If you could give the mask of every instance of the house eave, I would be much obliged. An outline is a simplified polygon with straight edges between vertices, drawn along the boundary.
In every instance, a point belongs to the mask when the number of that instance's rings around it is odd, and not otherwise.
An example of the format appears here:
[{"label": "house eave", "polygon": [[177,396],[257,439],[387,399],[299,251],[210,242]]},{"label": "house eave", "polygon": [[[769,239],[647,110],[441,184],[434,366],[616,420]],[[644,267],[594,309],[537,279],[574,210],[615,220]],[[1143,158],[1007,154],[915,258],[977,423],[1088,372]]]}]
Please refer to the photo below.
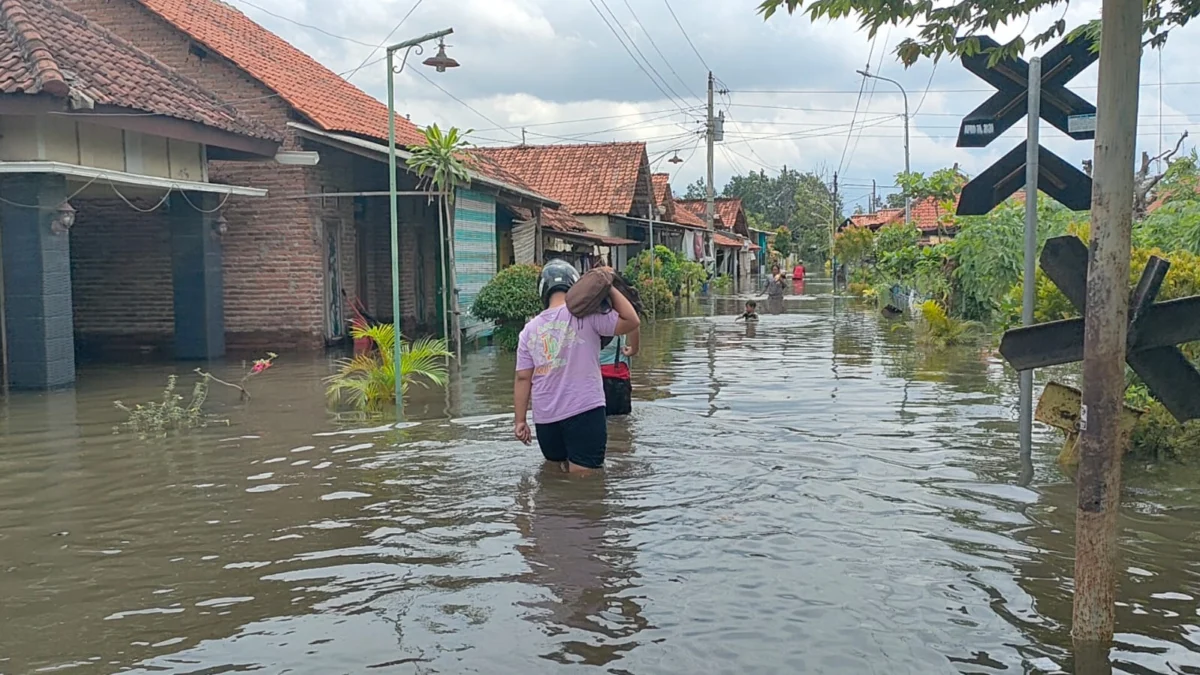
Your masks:
[{"label": "house eave", "polygon": [[[301,136],[381,162],[387,162],[388,148],[386,143],[379,143],[348,135],[325,131],[307,124],[289,121],[288,126],[298,132]],[[473,170],[467,170],[471,180],[524,198],[543,206],[558,208],[560,203],[535,192],[502,181],[487,177]],[[399,160],[405,161],[412,156],[409,151],[396,147],[396,155]]]}]

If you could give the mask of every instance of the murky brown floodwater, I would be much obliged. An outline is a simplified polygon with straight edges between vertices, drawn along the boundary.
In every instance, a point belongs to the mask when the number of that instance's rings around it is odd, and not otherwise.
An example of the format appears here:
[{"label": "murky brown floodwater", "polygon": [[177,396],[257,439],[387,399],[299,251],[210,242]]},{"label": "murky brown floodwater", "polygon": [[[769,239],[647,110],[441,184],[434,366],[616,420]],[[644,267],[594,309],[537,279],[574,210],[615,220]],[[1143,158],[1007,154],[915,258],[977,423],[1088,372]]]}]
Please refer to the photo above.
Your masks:
[{"label": "murky brown floodwater", "polygon": [[[813,281],[806,297],[787,298],[785,315],[765,316],[755,329],[731,323],[738,302],[721,303],[724,316],[680,319],[649,328],[636,369],[636,412],[613,426],[608,475],[583,482],[543,472],[539,453],[510,440],[511,357],[472,354],[449,392],[422,392],[409,410],[421,423],[401,432],[341,425],[325,409],[320,382],[329,362],[285,357],[253,386],[255,398],[244,408],[222,391],[212,397],[233,424],[166,441],[142,441],[110,431],[119,418],[110,401],[155,398],[169,367],[86,367],[74,392],[10,397],[0,411],[0,674],[58,671],[89,673],[543,673],[573,664],[584,673],[1045,673],[1075,670],[1069,649],[1074,491],[1053,466],[1054,434],[1040,430],[1032,484],[1021,488],[1014,418],[1016,383],[996,357],[974,350],[922,356],[905,331],[894,330]],[[1116,672],[1200,674],[1200,544],[1194,479],[1138,488],[1136,478],[1125,499]]]}]

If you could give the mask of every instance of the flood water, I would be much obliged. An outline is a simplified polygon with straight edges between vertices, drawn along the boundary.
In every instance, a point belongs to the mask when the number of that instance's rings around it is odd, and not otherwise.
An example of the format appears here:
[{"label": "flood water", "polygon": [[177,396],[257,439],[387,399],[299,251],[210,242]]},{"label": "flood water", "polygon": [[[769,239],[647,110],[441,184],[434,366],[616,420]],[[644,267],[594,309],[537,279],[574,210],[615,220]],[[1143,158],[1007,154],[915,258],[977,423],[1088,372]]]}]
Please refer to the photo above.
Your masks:
[{"label": "flood water", "polygon": [[[734,323],[735,299],[645,329],[643,353],[635,362],[635,413],[612,423],[607,474],[582,481],[544,470],[538,451],[511,440],[511,355],[471,354],[449,390],[416,391],[408,413],[417,424],[399,432],[376,422],[347,422],[327,412],[320,381],[330,360],[285,355],[253,385],[249,404],[214,389],[210,406],[231,423],[166,440],[143,440],[111,430],[122,418],[111,402],[155,399],[169,372],[188,373],[186,365],[87,366],[75,391],[9,397],[0,408],[0,673],[278,673],[1033,673],[1078,672],[1070,648],[1074,489],[1053,464],[1059,438],[1038,428],[1032,478],[1024,488],[1016,438],[1016,378],[986,349],[922,353],[907,332],[840,298],[817,280],[754,328]],[[1200,673],[1200,544],[1195,480],[1136,481],[1124,496],[1117,643],[1111,670],[1124,673]],[[215,369],[234,378],[241,365],[228,363]]]}]

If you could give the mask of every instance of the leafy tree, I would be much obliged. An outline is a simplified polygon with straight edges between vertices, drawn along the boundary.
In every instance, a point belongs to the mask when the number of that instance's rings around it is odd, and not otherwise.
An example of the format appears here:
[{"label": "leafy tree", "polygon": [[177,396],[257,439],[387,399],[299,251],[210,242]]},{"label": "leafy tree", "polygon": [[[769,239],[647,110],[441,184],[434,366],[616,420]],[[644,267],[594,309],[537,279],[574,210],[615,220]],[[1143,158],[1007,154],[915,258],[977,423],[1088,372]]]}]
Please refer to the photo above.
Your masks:
[{"label": "leafy tree", "polygon": [[902,209],[905,205],[905,196],[903,192],[895,192],[893,193],[888,193],[885,198],[884,202],[886,208],[893,209],[898,208]]},{"label": "leafy tree", "polygon": [[1170,162],[1167,170],[1158,184],[1157,192],[1161,197],[1161,203],[1140,222],[1134,225],[1133,236],[1135,246],[1145,248],[1160,248],[1167,251],[1183,250],[1200,255],[1200,177],[1197,154],[1194,150],[1189,154]]},{"label": "leafy tree", "polygon": [[782,260],[787,260],[792,255],[793,249],[793,242],[791,233],[786,226],[780,226],[776,231],[771,240],[770,245],[773,250],[777,252]]},{"label": "leafy tree", "polygon": [[875,234],[869,228],[860,226],[849,226],[836,235],[834,247],[834,252],[840,263],[850,268],[862,264],[873,252]]},{"label": "leafy tree", "polygon": [[875,238],[875,248],[877,253],[886,253],[895,252],[908,247],[916,247],[921,237],[921,231],[914,226],[900,222],[888,224],[880,228]]},{"label": "leafy tree", "polygon": [[932,172],[928,177],[918,172],[896,174],[896,182],[901,188],[902,199],[907,196],[915,204],[931,198],[935,200],[936,215],[939,234],[942,232],[945,219],[954,213],[957,199],[967,181],[967,177],[955,166]]},{"label": "leafy tree", "polygon": [[707,199],[707,182],[703,179],[698,179],[687,186],[684,193],[683,199],[692,200]]}]

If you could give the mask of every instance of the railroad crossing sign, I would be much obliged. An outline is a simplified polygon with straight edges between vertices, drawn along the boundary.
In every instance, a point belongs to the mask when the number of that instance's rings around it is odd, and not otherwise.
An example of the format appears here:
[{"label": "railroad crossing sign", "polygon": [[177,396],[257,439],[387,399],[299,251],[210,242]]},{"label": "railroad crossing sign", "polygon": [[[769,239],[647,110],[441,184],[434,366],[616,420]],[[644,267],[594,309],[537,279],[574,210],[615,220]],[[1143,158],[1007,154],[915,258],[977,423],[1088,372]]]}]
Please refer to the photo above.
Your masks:
[{"label": "railroad crossing sign", "polygon": [[[1200,340],[1200,295],[1164,302],[1154,302],[1171,263],[1158,257],[1151,257],[1130,300],[1126,361],[1179,422],[1200,418],[1200,374],[1178,348],[1179,344]],[[1083,357],[1084,319],[1071,319],[1034,325],[1007,331],[1001,341],[1000,352],[1015,369],[1024,370],[1080,361]],[[1087,295],[1086,285],[1088,248],[1074,236],[1052,238],[1046,243],[1040,260],[1042,269],[1079,312],[1084,313]]]},{"label": "railroad crossing sign", "polygon": [[[1023,142],[963,187],[956,212],[958,216],[985,215],[1025,185],[1027,142]],[[1092,182],[1089,177],[1049,150],[1038,145],[1038,189],[1074,211],[1087,210],[1090,206]]]},{"label": "railroad crossing sign", "polygon": [[[977,54],[961,57],[965,68],[996,88],[997,92],[963,119],[957,142],[957,147],[985,147],[1027,115],[1028,79],[1029,64],[1023,59],[1004,60],[988,68],[988,50],[1001,47],[993,38],[982,36],[978,38],[981,50]],[[1094,127],[1071,125],[1070,118],[1095,117],[1096,107],[1069,90],[1064,85],[1098,59],[1098,53],[1093,49],[1094,41],[1090,37],[1082,36],[1072,41],[1064,40],[1042,57],[1042,64],[1040,117],[1076,140],[1094,139]]]}]

